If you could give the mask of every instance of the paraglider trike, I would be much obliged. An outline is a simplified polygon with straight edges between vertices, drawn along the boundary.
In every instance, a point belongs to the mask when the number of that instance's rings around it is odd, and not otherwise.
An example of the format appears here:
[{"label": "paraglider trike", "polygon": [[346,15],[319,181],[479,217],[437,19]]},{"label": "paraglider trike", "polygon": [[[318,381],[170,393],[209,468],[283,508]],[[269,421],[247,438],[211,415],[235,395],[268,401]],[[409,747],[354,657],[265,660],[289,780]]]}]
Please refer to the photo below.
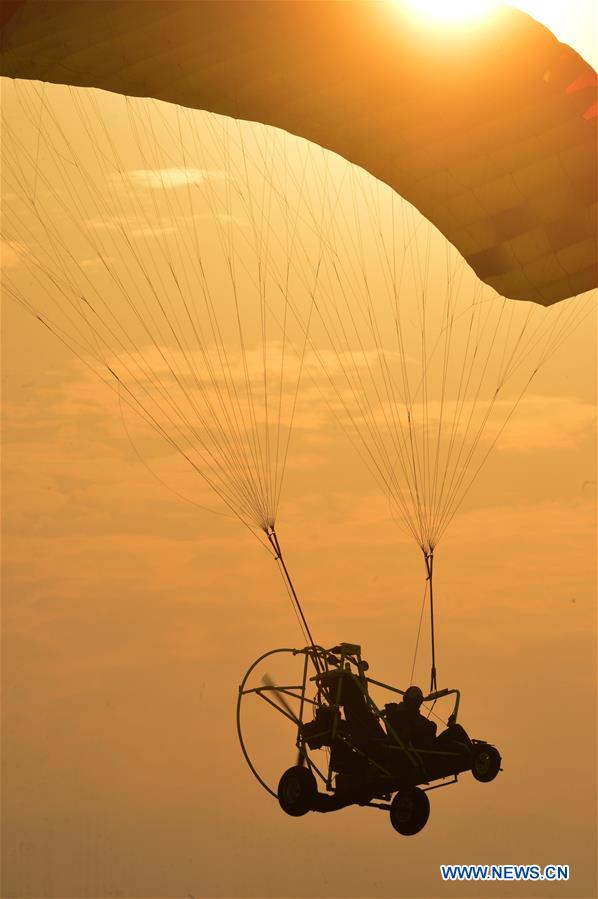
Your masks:
[{"label": "paraglider trike", "polygon": [[[367,676],[368,664],[361,657],[361,647],[355,644],[342,643],[330,649],[310,645],[302,649],[275,649],[264,654],[249,668],[240,686],[237,708],[237,726],[242,749],[251,770],[263,787],[274,796],[287,814],[298,818],[310,811],[327,812],[355,804],[389,811],[392,825],[400,834],[411,835],[420,831],[427,822],[430,808],[427,791],[456,782],[459,774],[469,770],[478,781],[487,782],[494,779],[500,770],[501,756],[495,747],[482,740],[472,740],[457,722],[460,694],[456,689],[437,690],[424,697],[418,689],[402,690]],[[294,725],[297,763],[283,773],[276,790],[269,785],[253,764],[243,738],[241,719],[242,700],[249,695],[254,695],[265,701]],[[420,693],[421,701],[433,703],[450,695],[454,696],[454,706],[445,731],[436,737],[434,724],[416,712],[424,727],[406,733],[404,709],[408,707],[406,699],[413,690]],[[265,675],[259,686],[249,686],[249,679],[259,664],[279,652],[303,658],[302,674],[297,684],[277,684]],[[391,702],[379,709],[370,694],[370,685],[403,697],[401,705]],[[322,760],[314,758],[317,751],[323,751]]]}]

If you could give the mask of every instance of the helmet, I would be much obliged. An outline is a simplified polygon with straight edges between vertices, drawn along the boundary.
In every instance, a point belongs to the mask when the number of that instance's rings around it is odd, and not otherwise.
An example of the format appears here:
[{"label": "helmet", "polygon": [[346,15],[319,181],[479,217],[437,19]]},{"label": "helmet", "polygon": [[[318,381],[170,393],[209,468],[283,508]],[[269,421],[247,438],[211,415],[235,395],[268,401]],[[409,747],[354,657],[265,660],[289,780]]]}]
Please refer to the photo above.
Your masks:
[{"label": "helmet", "polygon": [[417,686],[412,685],[406,691],[404,695],[404,699],[409,702],[419,705],[423,702],[424,696],[422,690]]}]

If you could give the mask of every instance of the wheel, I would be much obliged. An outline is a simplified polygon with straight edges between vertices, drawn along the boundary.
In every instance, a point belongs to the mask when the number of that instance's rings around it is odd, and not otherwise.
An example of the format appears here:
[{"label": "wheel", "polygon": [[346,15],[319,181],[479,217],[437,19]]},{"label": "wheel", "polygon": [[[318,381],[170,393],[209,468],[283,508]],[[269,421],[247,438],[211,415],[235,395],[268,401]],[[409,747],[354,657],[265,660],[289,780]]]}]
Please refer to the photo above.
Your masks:
[{"label": "wheel", "polygon": [[496,748],[491,745],[475,745],[472,766],[472,773],[475,779],[481,782],[490,782],[496,777],[500,770],[501,760],[500,754]]},{"label": "wheel", "polygon": [[413,835],[421,831],[427,822],[430,811],[430,805],[427,793],[417,787],[412,789],[397,793],[392,801],[390,811],[390,821],[395,830],[404,835]]},{"label": "wheel", "polygon": [[317,782],[312,772],[307,768],[300,766],[295,766],[288,769],[282,776],[278,786],[277,795],[279,803],[284,812],[291,816],[297,817],[305,814],[314,808],[317,795]]}]

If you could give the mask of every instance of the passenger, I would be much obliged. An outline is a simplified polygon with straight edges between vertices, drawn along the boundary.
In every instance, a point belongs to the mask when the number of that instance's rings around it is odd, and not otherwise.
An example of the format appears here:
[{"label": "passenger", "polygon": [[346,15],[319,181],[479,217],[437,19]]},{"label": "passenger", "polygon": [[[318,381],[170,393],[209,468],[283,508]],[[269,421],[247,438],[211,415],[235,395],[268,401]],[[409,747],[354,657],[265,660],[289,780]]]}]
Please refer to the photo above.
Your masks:
[{"label": "passenger", "polygon": [[367,700],[367,686],[363,680],[342,669],[334,669],[322,677],[322,683],[327,687],[329,702],[338,704],[343,710],[351,741],[360,749],[367,752],[369,741],[385,739],[385,733]]},{"label": "passenger", "polygon": [[447,729],[438,735],[436,742],[437,748],[444,749],[449,751],[461,748],[464,746],[468,747],[472,746],[471,740],[462,726],[455,723],[451,716],[448,721],[448,725]]},{"label": "passenger", "polygon": [[385,734],[376,716],[370,707],[366,696],[357,679],[345,673],[343,680],[342,692],[340,700],[351,735],[357,745],[365,749],[369,740],[383,739]]},{"label": "passenger", "polygon": [[392,738],[394,732],[404,744],[413,746],[417,748],[429,748],[433,742],[436,734],[436,724],[421,714],[420,709],[424,699],[423,691],[418,686],[410,686],[405,693],[401,703],[390,703],[386,704],[387,720],[389,724],[389,734]]}]

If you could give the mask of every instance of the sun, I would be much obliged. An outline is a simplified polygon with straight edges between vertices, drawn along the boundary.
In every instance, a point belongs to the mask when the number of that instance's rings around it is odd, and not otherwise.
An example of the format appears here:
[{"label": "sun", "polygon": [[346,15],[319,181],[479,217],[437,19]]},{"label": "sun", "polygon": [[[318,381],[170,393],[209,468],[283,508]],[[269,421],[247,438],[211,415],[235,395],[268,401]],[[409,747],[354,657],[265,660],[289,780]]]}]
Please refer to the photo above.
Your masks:
[{"label": "sun", "polygon": [[484,16],[496,10],[499,4],[497,0],[406,0],[406,5],[420,16],[440,23],[465,24]]}]

